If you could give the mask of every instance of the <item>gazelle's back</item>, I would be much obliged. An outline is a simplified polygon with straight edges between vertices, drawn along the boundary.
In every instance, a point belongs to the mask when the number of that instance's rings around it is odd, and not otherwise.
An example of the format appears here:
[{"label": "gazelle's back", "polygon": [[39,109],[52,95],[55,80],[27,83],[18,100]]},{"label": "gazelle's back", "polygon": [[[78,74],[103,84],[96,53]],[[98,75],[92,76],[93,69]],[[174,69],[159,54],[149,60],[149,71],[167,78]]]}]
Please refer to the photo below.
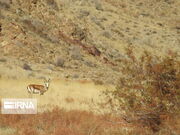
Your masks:
[{"label": "gazelle's back", "polygon": [[33,88],[41,91],[42,89],[43,91],[45,87],[43,85],[32,84],[28,85],[29,88]]},{"label": "gazelle's back", "polygon": [[45,92],[45,87],[42,85],[31,84],[27,86],[27,88],[28,92],[32,94],[32,93],[37,94],[41,94]]}]

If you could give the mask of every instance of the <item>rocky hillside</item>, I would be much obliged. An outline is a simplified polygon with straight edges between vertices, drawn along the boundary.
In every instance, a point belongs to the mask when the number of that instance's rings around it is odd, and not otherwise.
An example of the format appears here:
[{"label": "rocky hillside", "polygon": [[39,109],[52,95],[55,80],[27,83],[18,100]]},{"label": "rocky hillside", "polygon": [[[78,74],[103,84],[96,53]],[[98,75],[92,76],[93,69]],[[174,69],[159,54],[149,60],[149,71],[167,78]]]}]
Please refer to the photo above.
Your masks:
[{"label": "rocky hillside", "polygon": [[143,50],[147,50],[155,55],[164,56],[170,51],[180,52],[180,7],[180,0],[137,0],[139,1],[131,0],[0,0],[0,77],[19,78],[29,78],[49,76],[53,77],[77,79],[88,79],[93,80],[97,83],[115,83],[117,79],[121,74],[118,69],[121,67],[121,60],[126,59],[125,48],[130,47],[134,47],[137,58]]}]

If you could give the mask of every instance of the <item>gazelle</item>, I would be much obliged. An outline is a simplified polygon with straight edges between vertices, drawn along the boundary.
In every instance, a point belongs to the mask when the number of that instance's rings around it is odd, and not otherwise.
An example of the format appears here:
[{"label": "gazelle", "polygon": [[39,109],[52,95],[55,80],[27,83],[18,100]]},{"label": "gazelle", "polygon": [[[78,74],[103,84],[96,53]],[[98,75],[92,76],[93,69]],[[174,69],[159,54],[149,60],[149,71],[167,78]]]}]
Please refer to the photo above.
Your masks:
[{"label": "gazelle", "polygon": [[46,80],[46,78],[44,81],[44,85],[31,84],[27,86],[28,93],[32,95],[33,94],[38,94],[42,95],[48,90],[50,82],[50,79]]}]

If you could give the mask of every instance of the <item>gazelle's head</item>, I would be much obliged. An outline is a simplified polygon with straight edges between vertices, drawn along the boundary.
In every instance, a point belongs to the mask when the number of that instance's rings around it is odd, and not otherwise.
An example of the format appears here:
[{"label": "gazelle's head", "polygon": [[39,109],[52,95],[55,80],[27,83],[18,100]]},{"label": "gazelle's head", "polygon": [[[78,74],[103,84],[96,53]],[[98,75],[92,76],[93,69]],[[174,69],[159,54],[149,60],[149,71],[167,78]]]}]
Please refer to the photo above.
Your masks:
[{"label": "gazelle's head", "polygon": [[46,80],[45,78],[44,82],[45,86],[47,89],[48,90],[50,82],[50,79]]}]

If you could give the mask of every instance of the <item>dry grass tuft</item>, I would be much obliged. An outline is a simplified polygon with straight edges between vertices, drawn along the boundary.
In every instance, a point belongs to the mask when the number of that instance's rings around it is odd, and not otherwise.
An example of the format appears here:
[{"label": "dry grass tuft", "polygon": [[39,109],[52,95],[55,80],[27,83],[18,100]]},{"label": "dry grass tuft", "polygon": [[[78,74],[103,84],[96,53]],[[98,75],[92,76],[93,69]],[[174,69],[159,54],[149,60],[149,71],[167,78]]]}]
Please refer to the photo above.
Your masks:
[{"label": "dry grass tuft", "polygon": [[68,103],[73,103],[74,102],[74,98],[70,97],[67,97],[66,99],[65,97],[65,101]]}]

